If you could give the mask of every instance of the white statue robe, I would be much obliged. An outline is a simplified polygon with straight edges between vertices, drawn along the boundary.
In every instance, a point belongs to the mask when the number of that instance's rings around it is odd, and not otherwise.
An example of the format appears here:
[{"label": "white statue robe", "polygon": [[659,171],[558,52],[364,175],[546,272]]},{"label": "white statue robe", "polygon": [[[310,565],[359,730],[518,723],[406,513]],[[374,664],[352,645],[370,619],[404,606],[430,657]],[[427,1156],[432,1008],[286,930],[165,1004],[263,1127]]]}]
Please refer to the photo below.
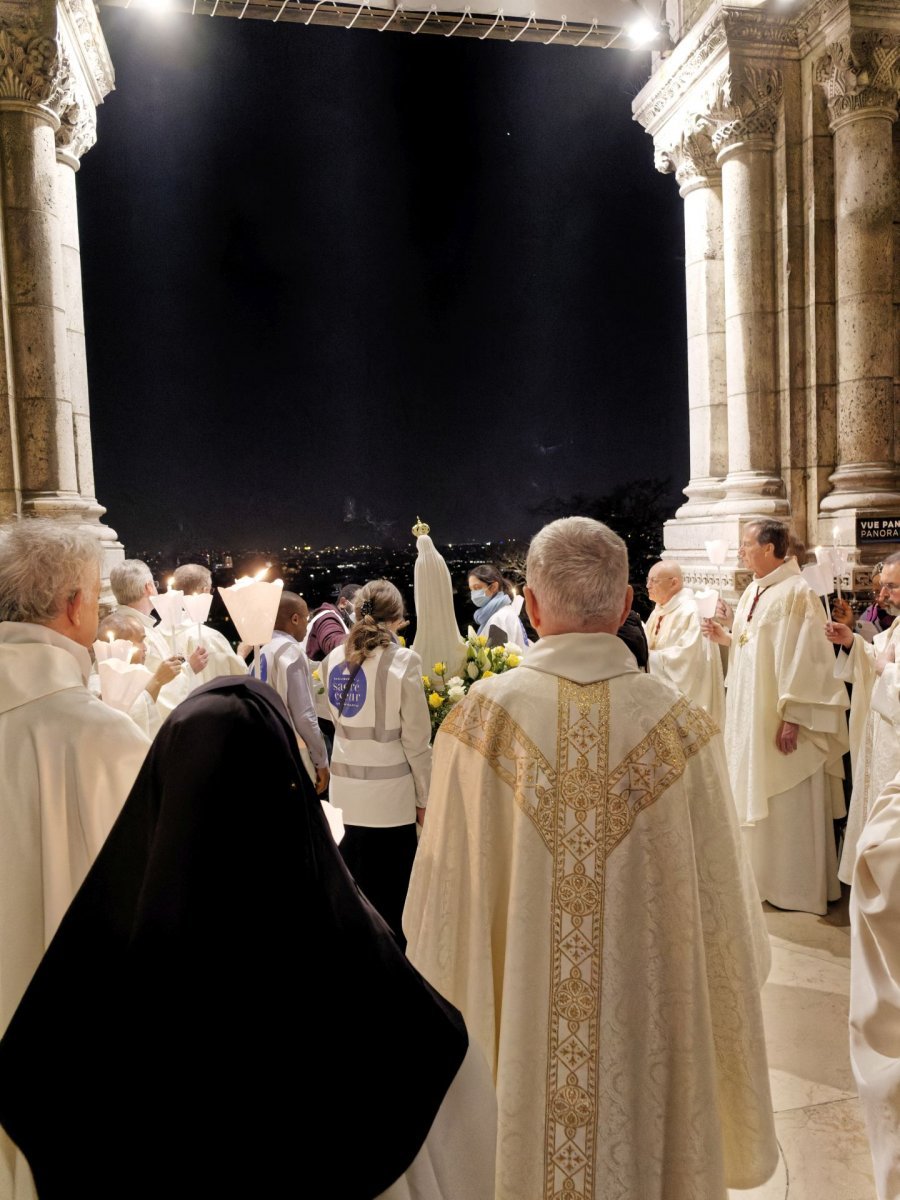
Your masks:
[{"label": "white statue robe", "polygon": [[667,682],[709,713],[720,727],[725,721],[725,692],[721,655],[716,645],[703,638],[698,610],[693,590],[684,586],[665,605],[656,605],[644,627],[648,642],[650,674]]},{"label": "white statue robe", "polygon": [[[150,743],[133,722],[92,695],[86,685],[91,665],[89,653],[69,639],[39,625],[0,622],[0,1035],[5,1030],[53,934],[112,826],[130,790]],[[0,1200],[29,1200],[34,1194],[27,1163],[0,1129]]]},{"label": "white statue robe", "polygon": [[[732,789],[761,897],[779,907],[825,914],[828,901],[840,898],[833,821],[844,814],[842,757],[849,744],[845,712],[848,706],[845,686],[834,678],[834,650],[823,634],[826,615],[822,603],[801,575],[796,560],[790,559],[770,574],[749,584],[735,611],[728,673],[725,741]],[[787,756],[778,750],[775,739],[781,720],[799,725],[797,750]]]},{"label": "white statue robe", "polygon": [[875,800],[859,840],[850,900],[851,934],[850,1044],[851,1060],[865,1114],[879,1200],[895,1200],[900,1194],[900,918],[900,781],[894,779]]},{"label": "white statue robe", "polygon": [[900,685],[900,663],[887,663],[880,678],[876,671],[876,660],[893,643],[896,655],[900,659],[900,620],[895,620],[889,629],[876,634],[871,644],[856,633],[848,654],[841,652],[835,662],[835,676],[852,685],[850,728],[850,742],[853,776],[853,786],[839,872],[840,880],[851,884],[856,860],[856,847],[871,807],[878,796],[900,771],[900,703],[897,698]]},{"label": "white statue robe", "polygon": [[730,797],[721,736],[708,714],[638,669],[626,645],[607,634],[566,634],[540,639],[518,669],[478,683],[449,715],[436,739],[433,783],[403,919],[410,960],[464,1015],[470,1038],[480,1046],[494,1072],[498,1099],[497,1200],[547,1200],[570,1193],[591,1200],[723,1200],[726,1186],[755,1187],[772,1175],[777,1159],[759,994],[768,966],[768,940]]}]

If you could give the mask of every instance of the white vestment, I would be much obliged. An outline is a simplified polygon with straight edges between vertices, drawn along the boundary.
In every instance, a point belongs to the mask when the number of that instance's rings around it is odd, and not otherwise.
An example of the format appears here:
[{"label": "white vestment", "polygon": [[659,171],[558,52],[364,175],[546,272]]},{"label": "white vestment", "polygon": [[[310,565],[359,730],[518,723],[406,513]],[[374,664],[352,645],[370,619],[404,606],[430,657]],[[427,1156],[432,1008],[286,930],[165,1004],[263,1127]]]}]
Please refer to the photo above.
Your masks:
[{"label": "white vestment", "polygon": [[[150,743],[130,719],[92,696],[86,685],[91,666],[89,653],[69,639],[39,625],[0,622],[0,1035],[5,1030],[48,944],[123,805]],[[24,1200],[32,1195],[28,1165],[0,1130],[0,1200]]]},{"label": "white vestment", "polygon": [[771,1176],[777,1161],[759,991],[768,969],[768,940],[729,790],[721,736],[708,714],[638,669],[626,645],[607,634],[564,634],[539,640],[518,670],[479,682],[448,715],[436,739],[433,781],[404,916],[409,958],[433,985],[463,1012],[471,1040],[481,1047],[494,1073],[498,1098],[497,1200],[546,1200],[569,1195],[599,1200],[723,1200],[726,1186],[753,1188]]},{"label": "white vestment", "polygon": [[192,692],[204,684],[222,676],[246,676],[248,672],[247,664],[237,655],[224,635],[206,625],[202,626],[198,634],[198,623],[185,620],[179,626],[170,642],[174,641],[178,654],[187,659],[202,644],[208,655],[207,666],[196,674],[186,660],[179,675],[160,690],[158,703],[163,714],[167,715]]},{"label": "white vestment", "polygon": [[865,1113],[879,1200],[896,1200],[900,1193],[900,782],[894,780],[874,802],[860,837],[850,899],[851,943],[850,1046],[853,1069]]},{"label": "white vestment", "polygon": [[650,674],[669,683],[710,714],[719,726],[723,726],[725,713],[725,693],[721,656],[718,647],[702,636],[699,613],[693,590],[683,586],[666,604],[656,606],[644,626],[648,644]]},{"label": "white vestment", "polygon": [[876,634],[871,644],[856,633],[848,654],[841,651],[835,662],[835,675],[852,685],[850,740],[853,774],[853,786],[839,872],[841,880],[851,884],[856,858],[856,847],[870,808],[878,796],[900,771],[900,704],[897,699],[900,682],[900,664],[887,663],[880,678],[876,671],[876,660],[891,644],[900,658],[900,620],[895,620],[889,629]]},{"label": "white vestment", "polygon": [[[834,650],[823,634],[827,614],[792,558],[765,577],[753,581],[740,598],[734,617],[728,674],[725,743],[734,798],[762,898],[781,907],[825,914],[828,900],[840,898],[832,821],[844,814],[842,757],[848,746],[845,712],[848,706],[845,686],[834,678]],[[782,720],[799,725],[797,750],[789,754],[780,753],[775,740]]]}]

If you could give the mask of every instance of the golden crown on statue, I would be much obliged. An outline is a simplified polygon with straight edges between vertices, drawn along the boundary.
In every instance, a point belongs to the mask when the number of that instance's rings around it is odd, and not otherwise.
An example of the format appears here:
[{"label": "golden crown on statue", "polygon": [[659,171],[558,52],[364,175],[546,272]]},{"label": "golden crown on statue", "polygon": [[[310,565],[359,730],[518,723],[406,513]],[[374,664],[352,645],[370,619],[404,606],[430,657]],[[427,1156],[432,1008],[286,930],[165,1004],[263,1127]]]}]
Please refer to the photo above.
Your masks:
[{"label": "golden crown on statue", "polygon": [[412,528],[411,532],[416,537],[427,535],[430,531],[429,525],[423,522],[418,515],[416,522]]}]

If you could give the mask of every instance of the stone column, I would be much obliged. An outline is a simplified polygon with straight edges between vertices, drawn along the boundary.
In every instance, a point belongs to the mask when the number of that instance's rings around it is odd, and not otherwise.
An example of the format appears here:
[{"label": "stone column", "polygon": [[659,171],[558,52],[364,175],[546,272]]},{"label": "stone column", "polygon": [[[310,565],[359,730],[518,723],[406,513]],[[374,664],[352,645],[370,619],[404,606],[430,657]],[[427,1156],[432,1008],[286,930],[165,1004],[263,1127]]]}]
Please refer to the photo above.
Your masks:
[{"label": "stone column", "polygon": [[825,89],[834,141],[836,271],[837,467],[830,479],[833,490],[821,500],[823,513],[853,513],[857,510],[900,510],[894,439],[893,220],[893,163],[892,126],[897,118],[897,101],[900,88],[900,35],[871,32],[850,35],[831,45],[817,65],[817,78]]},{"label": "stone column", "polygon": [[[62,259],[62,273],[65,299],[68,382],[73,414],[73,427],[78,491],[85,506],[85,516],[97,523],[106,511],[96,500],[93,465],[81,271],[81,260],[77,210],[76,178],[81,156],[96,141],[96,124],[93,109],[72,98],[62,111],[60,127],[56,134],[57,177]],[[104,546],[107,576],[109,569],[124,553],[114,530],[99,523],[96,530]]]},{"label": "stone column", "polygon": [[712,141],[722,173],[726,371],[728,406],[728,473],[725,483],[725,497],[717,511],[742,516],[787,514],[789,509],[779,468],[779,439],[774,197],[772,157],[782,83],[779,70],[741,66],[729,70],[718,86],[710,114],[718,126]]},{"label": "stone column", "polygon": [[708,517],[724,494],[723,483],[728,467],[727,399],[725,369],[725,319],[723,281],[723,233],[721,177],[711,143],[711,127],[704,117],[692,114],[678,143],[669,149],[656,151],[656,168],[664,173],[674,171],[684,202],[690,456],[690,480],[684,490],[689,502],[678,510],[677,519]]}]

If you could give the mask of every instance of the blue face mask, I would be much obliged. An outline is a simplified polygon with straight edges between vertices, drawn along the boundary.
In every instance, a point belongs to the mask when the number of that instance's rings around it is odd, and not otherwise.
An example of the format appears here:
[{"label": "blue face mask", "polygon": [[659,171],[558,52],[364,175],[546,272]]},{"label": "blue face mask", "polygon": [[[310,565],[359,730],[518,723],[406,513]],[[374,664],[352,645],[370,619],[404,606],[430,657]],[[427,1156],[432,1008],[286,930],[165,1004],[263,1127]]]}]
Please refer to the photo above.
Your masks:
[{"label": "blue face mask", "polygon": [[476,608],[480,608],[488,601],[489,597],[487,592],[483,590],[479,590],[475,591],[470,591],[470,597],[471,601]]}]

